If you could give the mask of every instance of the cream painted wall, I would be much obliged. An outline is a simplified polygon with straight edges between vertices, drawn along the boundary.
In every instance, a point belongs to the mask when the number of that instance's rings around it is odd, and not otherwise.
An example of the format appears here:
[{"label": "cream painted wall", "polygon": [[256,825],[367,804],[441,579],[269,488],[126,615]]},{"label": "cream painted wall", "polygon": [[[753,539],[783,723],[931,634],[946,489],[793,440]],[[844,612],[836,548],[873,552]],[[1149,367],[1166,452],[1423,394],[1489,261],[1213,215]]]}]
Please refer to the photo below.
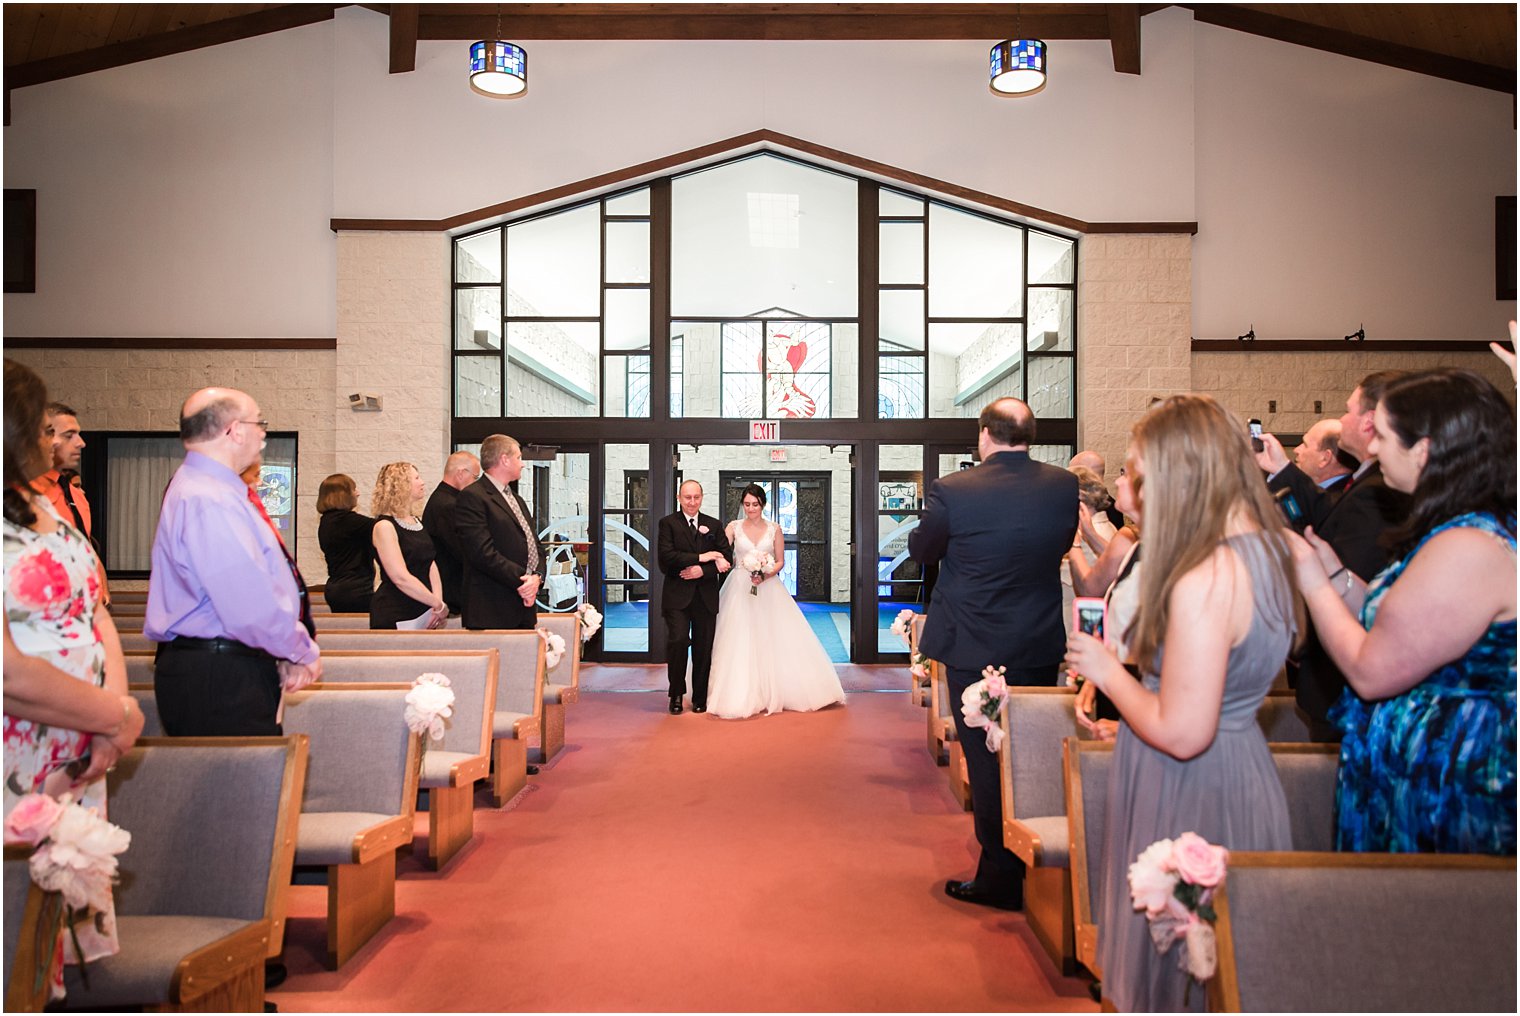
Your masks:
[{"label": "cream painted wall", "polygon": [[529,92],[524,100],[504,102],[478,97],[465,86],[465,44],[423,41],[418,46],[415,72],[388,75],[386,17],[352,6],[338,11],[334,189],[339,217],[444,217],[764,128],[1084,219],[1192,220],[1192,21],[1186,11],[1166,11],[1145,18],[1145,75],[1116,75],[1107,42],[1052,42],[1052,82],[1034,101],[995,98],[986,86],[986,51],[999,40],[947,42],[782,42],[778,41],[554,42],[514,39],[528,50]]},{"label": "cream painted wall", "polygon": [[1254,324],[1258,338],[1340,338],[1364,323],[1369,339],[1499,339],[1517,304],[1494,300],[1494,197],[1516,194],[1516,137],[1511,96],[1199,24],[1195,29],[1197,206],[1200,228],[1194,254],[1194,334],[1200,338],[1233,338]]},{"label": "cream painted wall", "polygon": [[4,128],[4,186],[38,190],[37,293],[4,295],[6,335],[173,337],[332,337],[335,333],[336,241],[328,225],[332,212],[332,23],[328,22],[17,90],[11,96],[11,125]]}]

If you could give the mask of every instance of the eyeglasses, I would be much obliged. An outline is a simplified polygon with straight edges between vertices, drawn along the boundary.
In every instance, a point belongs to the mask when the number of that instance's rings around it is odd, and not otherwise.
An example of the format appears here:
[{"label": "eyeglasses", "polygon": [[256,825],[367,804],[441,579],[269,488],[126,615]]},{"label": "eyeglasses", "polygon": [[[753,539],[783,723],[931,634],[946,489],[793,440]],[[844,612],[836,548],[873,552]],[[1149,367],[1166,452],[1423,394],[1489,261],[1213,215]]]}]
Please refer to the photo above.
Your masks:
[{"label": "eyeglasses", "polygon": [[234,422],[258,426],[262,431],[267,432],[269,428],[269,421],[262,419],[255,420],[238,420]]}]

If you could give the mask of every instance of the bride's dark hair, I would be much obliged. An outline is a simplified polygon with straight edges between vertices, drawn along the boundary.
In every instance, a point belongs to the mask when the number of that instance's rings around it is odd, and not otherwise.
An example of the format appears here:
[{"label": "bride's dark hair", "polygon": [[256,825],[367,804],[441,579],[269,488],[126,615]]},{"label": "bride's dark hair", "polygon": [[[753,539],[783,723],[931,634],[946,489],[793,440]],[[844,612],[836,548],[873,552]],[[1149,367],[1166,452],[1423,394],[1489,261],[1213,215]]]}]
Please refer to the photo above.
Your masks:
[{"label": "bride's dark hair", "polygon": [[751,483],[744,488],[741,494],[741,505],[745,497],[754,496],[758,501],[762,508],[767,504],[767,498],[764,489],[757,484]]}]

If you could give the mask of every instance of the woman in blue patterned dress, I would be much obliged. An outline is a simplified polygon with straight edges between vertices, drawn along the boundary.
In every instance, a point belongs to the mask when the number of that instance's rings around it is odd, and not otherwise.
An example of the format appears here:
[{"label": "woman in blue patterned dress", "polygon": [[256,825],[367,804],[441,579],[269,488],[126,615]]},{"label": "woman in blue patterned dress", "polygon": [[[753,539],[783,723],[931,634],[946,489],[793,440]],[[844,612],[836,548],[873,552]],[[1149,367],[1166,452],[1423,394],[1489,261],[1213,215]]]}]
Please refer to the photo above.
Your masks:
[{"label": "woman in blue patterned dress", "polygon": [[1388,486],[1414,494],[1409,520],[1392,534],[1396,560],[1365,588],[1312,533],[1294,549],[1300,582],[1323,643],[1346,676],[1348,688],[1330,716],[1344,731],[1337,795],[1337,846],[1344,851],[1516,854],[1516,454],[1514,409],[1488,381],[1467,370],[1443,369],[1419,373],[1390,386],[1376,410],[1372,452],[1377,455]]}]

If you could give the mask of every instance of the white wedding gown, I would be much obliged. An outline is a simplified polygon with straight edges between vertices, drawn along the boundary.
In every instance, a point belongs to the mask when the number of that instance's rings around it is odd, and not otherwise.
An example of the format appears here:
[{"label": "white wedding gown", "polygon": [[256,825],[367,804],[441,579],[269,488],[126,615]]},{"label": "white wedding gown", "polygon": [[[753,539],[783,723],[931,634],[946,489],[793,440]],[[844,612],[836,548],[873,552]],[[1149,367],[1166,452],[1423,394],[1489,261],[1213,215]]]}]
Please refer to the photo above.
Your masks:
[{"label": "white wedding gown", "polygon": [[[753,596],[749,572],[736,563],[721,590],[714,644],[708,701],[708,713],[725,718],[743,718],[763,712],[769,714],[784,710],[813,711],[845,700],[845,695],[831,660],[796,603],[775,575],[763,581]],[[734,542],[735,562],[756,551],[754,543],[745,535],[742,522],[735,527]],[[768,522],[761,544],[769,551],[775,537],[775,524]]]}]

